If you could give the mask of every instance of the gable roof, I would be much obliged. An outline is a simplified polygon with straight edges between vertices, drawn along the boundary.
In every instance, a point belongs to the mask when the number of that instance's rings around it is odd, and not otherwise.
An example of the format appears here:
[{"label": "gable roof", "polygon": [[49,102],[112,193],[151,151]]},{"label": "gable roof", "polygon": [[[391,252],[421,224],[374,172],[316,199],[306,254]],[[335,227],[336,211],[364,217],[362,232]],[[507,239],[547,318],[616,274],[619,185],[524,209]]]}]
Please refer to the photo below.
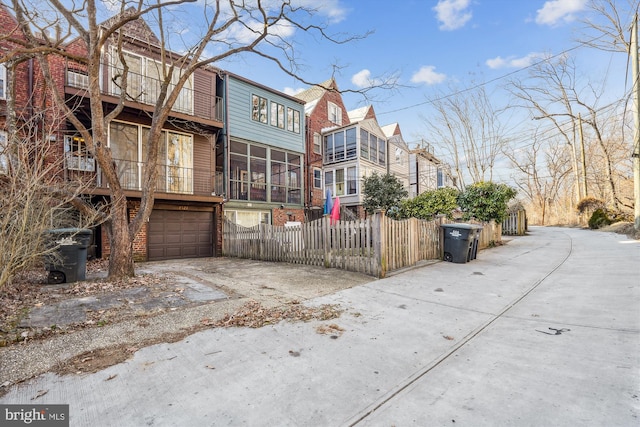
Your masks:
[{"label": "gable roof", "polygon": [[339,90],[335,81],[333,78],[332,78],[322,83],[313,86],[295,95],[298,98],[306,102],[316,101],[320,99],[327,91],[332,90],[338,91]]},{"label": "gable roof", "polygon": [[[121,29],[122,33],[127,37],[141,41],[147,44],[150,44],[157,47],[161,46],[161,42],[143,18],[141,17],[126,23]],[[123,18],[136,13],[136,9],[133,7],[129,7],[124,12],[117,14],[98,25],[104,28],[109,28]]]},{"label": "gable roof", "polygon": [[372,105],[368,105],[354,110],[349,111],[348,114],[349,118],[352,123],[361,121],[365,119],[373,119],[377,120],[374,109]]},{"label": "gable roof", "polygon": [[391,137],[395,135],[401,135],[401,131],[398,123],[396,122],[397,123],[393,123],[383,126],[381,126],[381,128],[387,138]]}]

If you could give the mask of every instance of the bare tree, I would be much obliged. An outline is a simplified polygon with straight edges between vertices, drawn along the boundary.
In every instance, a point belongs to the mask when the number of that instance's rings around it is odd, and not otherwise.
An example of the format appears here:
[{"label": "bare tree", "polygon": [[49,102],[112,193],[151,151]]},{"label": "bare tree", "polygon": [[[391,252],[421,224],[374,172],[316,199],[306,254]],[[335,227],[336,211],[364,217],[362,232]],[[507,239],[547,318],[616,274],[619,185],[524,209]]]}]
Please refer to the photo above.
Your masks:
[{"label": "bare tree", "polygon": [[[133,251],[132,244],[136,235],[148,219],[153,208],[160,140],[163,126],[186,83],[196,70],[236,55],[253,54],[273,63],[283,72],[306,84],[314,84],[303,79],[298,68],[299,57],[294,43],[284,35],[294,31],[309,33],[330,43],[345,43],[356,40],[358,36],[333,37],[319,18],[317,11],[306,2],[254,0],[250,1],[212,0],[197,3],[203,24],[197,37],[189,39],[172,36],[172,28],[183,28],[188,25],[195,33],[192,23],[178,22],[180,7],[196,4],[195,0],[146,1],[114,0],[107,3],[118,6],[118,14],[103,22],[99,23],[100,6],[106,3],[89,0],[80,3],[55,0],[12,0],[12,7],[26,39],[21,48],[10,53],[4,60],[27,56],[36,57],[50,87],[57,87],[50,63],[58,56],[85,68],[88,78],[87,95],[90,100],[91,116],[88,123],[73,114],[62,90],[54,91],[54,100],[68,120],[82,136],[104,175],[110,192],[110,200],[107,225],[111,249],[109,271],[110,278],[134,275]],[[134,100],[128,87],[131,65],[122,51],[128,25],[140,19],[153,23],[158,36],[161,61],[158,74],[160,85],[144,147],[146,155],[141,187],[142,191],[140,208],[130,222],[123,186],[114,165],[114,157],[106,143],[110,122],[122,112],[127,101]],[[107,45],[117,58],[121,73],[119,81],[120,95],[115,107],[107,111],[101,101],[100,70]],[[174,49],[170,51],[165,47],[172,44]]]},{"label": "bare tree", "polygon": [[528,213],[529,218],[533,221],[542,225],[548,224],[549,216],[547,210],[550,200],[558,200],[571,171],[571,166],[566,162],[568,146],[556,141],[547,142],[535,133],[529,146],[515,150],[505,150],[504,154],[508,157],[516,172],[513,176],[513,181],[519,190],[519,194],[524,195],[526,204],[531,207]]},{"label": "bare tree", "polygon": [[628,53],[630,48],[630,43],[629,30],[634,15],[638,10],[640,3],[638,0],[591,0],[588,4],[589,9],[594,13],[581,21],[585,27],[584,31],[579,38],[582,43],[599,50],[614,52]]},{"label": "bare tree", "polygon": [[432,134],[430,140],[441,152],[445,153],[451,163],[456,179],[458,188],[463,189],[469,184],[492,180],[496,162],[508,141],[506,137],[505,125],[501,122],[502,111],[497,109],[490,100],[484,85],[478,85],[468,90],[458,90],[451,87],[453,95],[446,95],[442,94],[431,102],[436,112],[434,116],[422,117]]},{"label": "bare tree", "polygon": [[542,62],[531,68],[528,80],[512,80],[510,92],[521,102],[520,106],[530,109],[534,119],[547,121],[553,126],[569,148],[570,159],[575,177],[575,197],[576,203],[585,195],[581,194],[580,183],[582,175],[586,175],[588,171],[581,171],[578,162],[578,153],[581,135],[578,126],[584,126],[584,145],[596,144],[602,154],[604,165],[604,177],[607,187],[607,200],[617,210],[620,204],[621,196],[616,186],[616,163],[620,161],[619,152],[611,149],[604,130],[608,128],[608,121],[620,120],[615,105],[599,106],[604,89],[595,87],[588,82],[582,81],[578,75],[575,63],[566,55],[559,58]]},{"label": "bare tree", "polygon": [[51,152],[50,129],[41,127],[39,117],[35,116],[26,121],[18,120],[19,125],[0,146],[0,264],[2,268],[0,272],[0,289],[8,283],[16,274],[40,264],[44,255],[55,261],[56,251],[48,233],[51,228],[69,227],[80,228],[94,225],[100,221],[100,217],[79,215],[77,210],[71,207],[80,201],[81,193],[88,190],[88,184],[84,182],[61,180],[59,173],[62,159],[52,159],[45,154]]}]

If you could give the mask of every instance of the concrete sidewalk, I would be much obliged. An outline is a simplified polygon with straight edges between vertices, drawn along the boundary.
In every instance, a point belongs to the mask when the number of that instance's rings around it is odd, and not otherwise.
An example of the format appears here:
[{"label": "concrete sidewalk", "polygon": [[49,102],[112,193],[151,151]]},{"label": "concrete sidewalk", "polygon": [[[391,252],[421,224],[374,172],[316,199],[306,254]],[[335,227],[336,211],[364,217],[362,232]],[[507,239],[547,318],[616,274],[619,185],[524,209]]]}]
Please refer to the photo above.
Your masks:
[{"label": "concrete sidewalk", "polygon": [[59,377],[49,373],[10,391],[0,403],[69,403],[72,426],[189,426],[214,425],[285,426],[395,425],[399,426],[486,425],[548,426],[552,425],[635,426],[640,423],[640,304],[640,243],[615,234],[573,229],[532,228],[530,235],[513,239],[508,245],[480,252],[478,259],[466,264],[439,263],[310,300],[312,305],[339,304],[345,311],[340,318],[325,322],[283,323],[259,329],[234,328],[206,330],[177,343],[157,345],[139,350],[131,360],[91,375]]}]

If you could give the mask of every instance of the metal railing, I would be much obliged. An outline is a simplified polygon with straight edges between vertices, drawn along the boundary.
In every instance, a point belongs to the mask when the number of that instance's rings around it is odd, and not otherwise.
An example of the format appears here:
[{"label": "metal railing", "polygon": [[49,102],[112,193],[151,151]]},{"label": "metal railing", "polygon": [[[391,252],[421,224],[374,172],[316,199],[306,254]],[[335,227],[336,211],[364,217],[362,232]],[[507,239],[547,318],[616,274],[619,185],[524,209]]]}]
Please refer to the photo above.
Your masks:
[{"label": "metal railing", "polygon": [[[214,191],[214,178],[209,170],[199,169],[175,166],[173,165],[157,165],[156,192],[163,193],[194,195],[202,195],[211,196]],[[116,169],[120,183],[123,189],[141,191],[142,187],[141,183],[145,165],[141,162],[122,160],[115,160]],[[84,170],[84,176],[94,177],[96,188],[108,188],[109,186],[105,176],[101,169],[98,167],[96,172]],[[76,175],[83,172],[76,170]]]},{"label": "metal railing", "polygon": [[[187,86],[194,84],[192,78],[181,90],[178,98],[173,106],[172,111],[218,121],[223,121],[223,105],[222,98],[211,93]],[[161,80],[134,72],[128,70],[127,77],[127,100],[149,105],[155,105],[161,88]],[[103,63],[103,71],[107,77],[101,79],[101,90],[104,95],[121,96],[123,83],[123,71],[121,67]],[[87,89],[89,85],[89,76],[84,70],[67,68],[66,75],[66,85],[74,88]],[[172,91],[173,84],[167,90]]]}]

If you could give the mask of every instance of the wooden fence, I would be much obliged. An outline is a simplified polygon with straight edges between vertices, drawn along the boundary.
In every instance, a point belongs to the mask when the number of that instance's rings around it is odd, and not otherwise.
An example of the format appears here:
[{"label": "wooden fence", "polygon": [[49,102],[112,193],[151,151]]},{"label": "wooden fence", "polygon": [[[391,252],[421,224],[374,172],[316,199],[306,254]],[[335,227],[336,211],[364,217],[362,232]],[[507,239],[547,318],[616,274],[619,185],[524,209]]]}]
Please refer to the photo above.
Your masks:
[{"label": "wooden fence", "polygon": [[503,221],[502,226],[502,234],[507,235],[516,235],[523,236],[527,230],[527,222],[526,211],[522,210],[518,210],[520,211],[510,213],[508,217]]},{"label": "wooden fence", "polygon": [[[426,221],[413,218],[400,221],[392,220],[381,213],[377,213],[368,218],[349,221],[338,221],[333,224],[328,217],[294,226],[275,226],[264,224],[250,228],[245,228],[225,219],[223,230],[223,256],[247,258],[259,260],[285,262],[336,268],[359,272],[377,277],[385,277],[387,272],[415,265],[420,261],[440,259],[440,225],[447,220]],[[484,227],[480,234],[478,247],[481,249],[500,241],[501,225],[492,222],[480,224]]]}]

